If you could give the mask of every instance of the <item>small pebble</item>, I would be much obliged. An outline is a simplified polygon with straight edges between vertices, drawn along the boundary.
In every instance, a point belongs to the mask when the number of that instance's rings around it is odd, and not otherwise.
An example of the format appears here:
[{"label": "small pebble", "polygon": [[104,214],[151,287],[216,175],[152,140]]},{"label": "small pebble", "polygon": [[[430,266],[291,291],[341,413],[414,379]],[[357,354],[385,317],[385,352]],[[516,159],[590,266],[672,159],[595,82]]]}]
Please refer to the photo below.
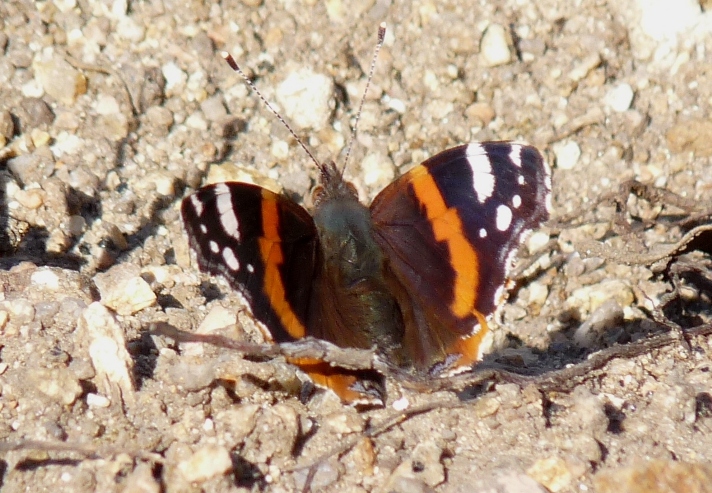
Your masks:
[{"label": "small pebble", "polygon": [[9,111],[5,110],[0,111],[0,135],[4,137],[5,141],[9,141],[14,137],[15,128],[13,120],[11,115]]},{"label": "small pebble", "polygon": [[132,405],[135,399],[134,394],[135,390],[132,377],[133,371],[133,360],[126,348],[126,342],[122,328],[118,323],[114,315],[98,302],[94,302],[85,309],[81,316],[81,325],[84,329],[86,339],[90,340],[88,350],[90,358],[96,372],[97,387],[101,394],[108,395],[118,395],[126,405]]},{"label": "small pebble", "polygon": [[700,21],[702,14],[699,0],[636,0],[637,7],[642,15],[640,26],[647,35],[656,40],[671,40]]},{"label": "small pebble", "polygon": [[408,408],[410,404],[407,398],[406,397],[402,397],[393,402],[392,406],[394,410],[398,411],[402,411]]},{"label": "small pebble", "polygon": [[368,186],[377,186],[380,188],[393,181],[395,174],[395,165],[389,157],[376,153],[370,153],[362,160],[361,164],[363,180],[364,184]]},{"label": "small pebble", "polygon": [[585,78],[588,74],[603,62],[599,53],[595,53],[578,62],[576,66],[569,72],[569,79],[573,81],[578,82]]},{"label": "small pebble", "polygon": [[204,131],[208,129],[208,124],[201,111],[197,111],[188,116],[188,117],[185,121],[185,125],[193,129]]},{"label": "small pebble", "polygon": [[132,17],[126,16],[120,18],[116,26],[116,34],[120,37],[135,44],[141,43],[145,36],[145,28],[140,24],[135,21]]},{"label": "small pebble", "polygon": [[83,392],[82,388],[74,374],[66,368],[36,368],[28,369],[26,373],[26,383],[33,386],[43,394],[51,399],[60,403],[66,406],[71,405]]},{"label": "small pebble", "polygon": [[91,407],[102,408],[106,408],[110,406],[111,402],[108,398],[102,395],[94,393],[88,393],[86,397],[87,406]]},{"label": "small pebble", "polygon": [[671,152],[676,153],[684,153],[693,152],[698,156],[702,156],[707,157],[712,156],[712,122],[704,119],[691,120],[681,121],[674,125],[666,134],[666,142]]},{"label": "small pebble", "polygon": [[483,127],[489,125],[496,116],[495,110],[490,104],[483,102],[477,102],[472,104],[465,109],[465,115],[471,119],[478,120]]},{"label": "small pebble", "polygon": [[[237,316],[235,311],[226,308],[219,305],[213,305],[197,329],[197,334],[210,334],[233,325],[237,324]],[[203,355],[205,346],[201,343],[185,343],[183,346],[183,354],[193,356]]]},{"label": "small pebble", "polygon": [[164,490],[155,477],[152,464],[145,462],[139,462],[135,469],[126,476],[121,483],[121,491],[124,493],[159,493]]},{"label": "small pebble", "polygon": [[37,128],[33,128],[30,133],[30,136],[33,144],[36,148],[41,147],[48,145],[51,140],[51,136],[48,132],[41,130]]},{"label": "small pebble", "polygon": [[22,325],[31,322],[35,316],[35,309],[33,305],[28,299],[18,298],[7,302],[5,306],[10,314],[10,320],[16,325]]},{"label": "small pebble", "polygon": [[319,129],[327,125],[332,112],[334,91],[334,83],[331,78],[304,68],[293,73],[277,87],[276,97],[290,121],[299,128],[306,128]]},{"label": "small pebble", "polygon": [[604,98],[604,104],[615,112],[623,112],[628,110],[631,106],[634,96],[634,92],[631,86],[627,83],[623,83],[609,90]]},{"label": "small pebble", "polygon": [[350,411],[333,413],[325,417],[321,425],[324,429],[328,429],[333,432],[341,435],[350,434],[363,431],[365,424],[363,418],[352,410]]},{"label": "small pebble", "polygon": [[174,122],[173,113],[167,108],[160,106],[151,106],[146,112],[147,123],[152,127],[152,133],[158,136],[167,136]]},{"label": "small pebble", "polygon": [[222,96],[218,94],[203,101],[200,105],[200,107],[206,119],[212,122],[221,122],[226,120],[229,116],[223,100]]},{"label": "small pebble", "polygon": [[173,62],[169,62],[162,66],[161,70],[164,78],[165,78],[165,92],[167,96],[181,93],[185,88],[189,76]]},{"label": "small pebble", "polygon": [[536,460],[532,466],[526,471],[529,476],[545,487],[552,493],[557,493],[563,491],[569,491],[572,482],[576,479],[574,473],[565,460],[558,457],[550,457]]},{"label": "small pebble", "polygon": [[49,125],[54,121],[55,115],[49,105],[42,99],[31,97],[27,97],[21,100],[20,105],[21,111],[20,115],[20,120],[23,127],[35,128],[44,125]]},{"label": "small pebble", "polygon": [[14,194],[13,199],[17,201],[20,205],[28,209],[32,210],[37,209],[43,205],[44,201],[44,192],[40,189],[30,189],[28,190],[19,190]]},{"label": "small pebble", "polygon": [[560,169],[573,169],[578,162],[581,156],[581,150],[578,144],[573,141],[561,141],[563,142],[558,142],[552,146],[555,156],[556,167]]},{"label": "small pebble", "polygon": [[53,291],[58,291],[60,287],[60,278],[54,271],[52,268],[40,268],[31,274],[30,280],[33,285],[40,286],[46,289],[49,289]]},{"label": "small pebble", "polygon": [[442,447],[431,441],[423,441],[415,447],[410,457],[407,458],[396,468],[388,479],[383,489],[384,491],[395,492],[418,491],[428,491],[426,490],[420,490],[420,484],[433,488],[445,481],[445,474],[444,467],[441,462],[441,458],[443,453]]},{"label": "small pebble", "polygon": [[635,300],[635,296],[629,284],[622,280],[614,279],[609,279],[595,285],[583,287],[575,290],[566,301],[584,312],[589,313],[596,310],[608,300],[613,299],[623,308],[630,307]]},{"label": "small pebble", "polygon": [[87,81],[83,74],[73,67],[65,60],[58,56],[54,56],[36,61],[33,65],[35,73],[35,77],[43,87],[45,92],[62,103],[68,106],[72,105],[75,101],[77,97],[87,92]]},{"label": "small pebble", "polygon": [[203,482],[214,477],[223,475],[232,469],[232,462],[229,451],[226,448],[215,445],[210,445],[202,447],[198,450],[189,458],[180,462],[177,467],[188,482]]},{"label": "small pebble", "polygon": [[156,296],[149,284],[139,275],[141,270],[127,264],[121,264],[104,273],[96,274],[94,280],[101,297],[102,304],[114,310],[121,315],[132,315],[156,303]]},{"label": "small pebble", "polygon": [[104,115],[113,115],[120,112],[120,107],[118,101],[114,97],[109,95],[99,94],[94,104],[94,108],[97,114]]},{"label": "small pebble", "polygon": [[543,249],[545,245],[549,242],[550,238],[550,234],[545,231],[538,231],[533,233],[527,238],[526,242],[527,250],[531,253],[536,253]]},{"label": "small pebble", "polygon": [[481,55],[480,59],[482,64],[487,67],[494,67],[510,63],[512,59],[512,55],[509,44],[509,35],[507,31],[502,25],[496,24],[491,24],[486,30],[483,35],[482,40],[480,45]]},{"label": "small pebble", "polygon": [[598,338],[603,335],[606,331],[615,327],[623,323],[624,317],[623,309],[620,305],[617,300],[612,298],[605,301],[595,310],[591,314],[576,330],[573,337],[574,341],[581,347],[590,347],[594,345]]}]

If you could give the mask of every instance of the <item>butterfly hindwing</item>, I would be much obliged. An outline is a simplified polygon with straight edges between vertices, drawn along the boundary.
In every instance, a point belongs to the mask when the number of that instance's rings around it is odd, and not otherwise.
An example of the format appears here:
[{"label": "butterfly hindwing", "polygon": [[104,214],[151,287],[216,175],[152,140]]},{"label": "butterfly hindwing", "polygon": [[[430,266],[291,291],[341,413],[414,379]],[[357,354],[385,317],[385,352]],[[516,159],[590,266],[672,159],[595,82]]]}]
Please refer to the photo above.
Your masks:
[{"label": "butterfly hindwing", "polygon": [[308,305],[314,273],[317,243],[316,232],[312,218],[303,208],[286,198],[255,185],[240,183],[221,183],[204,187],[183,201],[181,210],[184,224],[201,269],[215,275],[222,275],[232,287],[242,292],[250,305],[254,316],[268,328],[274,341],[281,342],[298,339],[306,335]]}]

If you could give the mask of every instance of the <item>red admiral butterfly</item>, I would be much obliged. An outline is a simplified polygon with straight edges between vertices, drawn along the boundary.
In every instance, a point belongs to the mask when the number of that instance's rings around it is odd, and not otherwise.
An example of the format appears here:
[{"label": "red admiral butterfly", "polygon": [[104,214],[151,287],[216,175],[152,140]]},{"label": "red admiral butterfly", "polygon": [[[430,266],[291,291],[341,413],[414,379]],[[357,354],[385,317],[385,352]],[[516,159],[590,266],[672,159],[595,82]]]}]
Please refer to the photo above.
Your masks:
[{"label": "red admiral butterfly", "polygon": [[[551,177],[540,153],[534,147],[506,142],[483,142],[459,146],[437,154],[394,181],[379,193],[369,208],[359,202],[355,186],[345,181],[333,162],[319,165],[320,182],[314,191],[312,215],[289,198],[247,183],[220,183],[204,187],[183,200],[181,213],[201,270],[224,276],[232,287],[243,292],[255,317],[268,328],[274,342],[291,341],[309,336],[326,340],[340,346],[369,349],[373,347],[393,364],[422,375],[449,375],[481,359],[481,344],[488,331],[486,319],[493,314],[501,300],[509,266],[525,232],[537,227],[547,219]],[[292,361],[308,373],[316,384],[332,388],[346,403],[382,403],[383,392],[380,377],[334,368],[321,361]]]}]

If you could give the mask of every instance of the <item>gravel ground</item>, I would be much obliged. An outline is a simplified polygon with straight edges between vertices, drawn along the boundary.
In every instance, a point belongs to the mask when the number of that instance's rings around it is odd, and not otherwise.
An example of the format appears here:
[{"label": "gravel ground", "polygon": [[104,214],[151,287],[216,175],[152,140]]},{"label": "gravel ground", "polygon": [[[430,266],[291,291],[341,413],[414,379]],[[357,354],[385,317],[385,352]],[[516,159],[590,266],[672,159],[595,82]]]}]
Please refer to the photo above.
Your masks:
[{"label": "gravel ground", "polygon": [[[329,392],[299,400],[300,376],[285,363],[248,361],[223,348],[173,342],[146,332],[156,322],[206,332],[232,324],[240,337],[260,337],[244,304],[221,282],[196,272],[179,219],[180,198],[209,180],[237,178],[280,189],[301,201],[315,181],[316,169],[283,127],[218,55],[228,49],[322,160],[341,157],[370,63],[378,24],[386,20],[389,29],[362,115],[357,142],[346,174],[368,200],[406,168],[443,149],[473,140],[516,139],[538,145],[553,167],[553,215],[558,218],[526,242],[533,263],[502,310],[490,359],[546,376],[607,346],[631,347],[661,329],[653,310],[686,328],[710,323],[710,235],[669,256],[645,254],[667,248],[709,217],[712,182],[712,17],[710,1],[670,0],[497,2],[342,0],[320,2],[64,0],[40,2],[11,0],[0,3],[0,145],[2,284],[0,316],[0,491],[67,492],[293,491],[297,490],[425,492],[712,491],[712,405],[710,339],[703,334],[634,355],[619,354],[599,368],[588,369],[567,385],[497,383],[455,391],[414,392],[389,381],[387,407],[365,411],[345,407]],[[396,414],[393,404],[433,408],[378,429]],[[613,194],[632,179],[655,188],[632,187],[633,193]],[[354,446],[339,455],[328,452],[345,442]]]}]

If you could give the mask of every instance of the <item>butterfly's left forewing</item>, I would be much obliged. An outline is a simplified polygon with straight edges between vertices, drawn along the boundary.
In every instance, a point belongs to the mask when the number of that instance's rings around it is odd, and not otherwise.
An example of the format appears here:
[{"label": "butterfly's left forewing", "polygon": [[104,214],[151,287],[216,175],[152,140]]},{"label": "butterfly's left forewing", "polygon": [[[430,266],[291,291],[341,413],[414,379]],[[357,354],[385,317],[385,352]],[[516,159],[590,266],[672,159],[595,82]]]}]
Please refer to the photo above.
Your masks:
[{"label": "butterfly's left forewing", "polygon": [[[254,315],[270,333],[264,334],[276,342],[287,342],[314,335],[314,327],[320,324],[310,311],[312,297],[320,284],[315,284],[316,268],[319,247],[313,219],[303,208],[285,197],[254,185],[241,183],[220,183],[202,188],[183,201],[181,210],[184,224],[201,270],[224,277],[231,286],[244,294]],[[371,371],[356,371],[335,367],[323,361],[306,358],[288,358],[289,362],[298,366],[310,376],[315,384],[330,388],[346,402],[358,405],[381,405],[384,398],[383,376]]]},{"label": "butterfly's left forewing", "polygon": [[306,336],[307,314],[315,266],[317,242],[313,219],[303,208],[286,198],[258,186],[242,183],[221,183],[204,187],[183,201],[181,209],[184,224],[201,269],[215,275],[222,275],[232,287],[242,292],[247,299],[255,317],[269,329],[271,338],[278,342],[294,340]]},{"label": "butterfly's left forewing", "polygon": [[378,195],[371,206],[375,236],[388,260],[389,269],[402,287],[401,306],[410,322],[404,340],[416,365],[428,367],[459,352],[469,352],[463,359],[463,365],[479,358],[479,344],[486,330],[485,319],[495,311],[504,286],[509,265],[524,232],[535,228],[548,218],[549,172],[539,152],[534,147],[504,142],[489,142],[455,147],[434,156],[396,180]]}]

